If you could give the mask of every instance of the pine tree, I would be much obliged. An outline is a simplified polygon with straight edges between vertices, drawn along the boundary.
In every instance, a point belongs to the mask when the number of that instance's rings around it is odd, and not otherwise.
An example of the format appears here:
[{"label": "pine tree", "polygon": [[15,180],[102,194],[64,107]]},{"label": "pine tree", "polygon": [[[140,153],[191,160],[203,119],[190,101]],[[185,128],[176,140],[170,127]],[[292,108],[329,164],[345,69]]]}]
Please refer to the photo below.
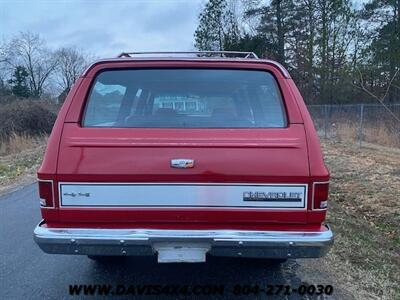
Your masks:
[{"label": "pine tree", "polygon": [[265,39],[270,41],[269,53],[266,53],[267,56],[277,60],[281,63],[285,65],[287,64],[286,57],[286,49],[290,32],[292,25],[294,6],[293,0],[272,0],[270,3],[247,11],[246,14],[249,17],[259,17],[260,21],[257,30],[260,35]]},{"label": "pine tree", "polygon": [[400,89],[396,87],[400,86],[400,55],[400,0],[372,0],[365,5],[363,12],[363,19],[369,22],[369,36],[372,41],[366,51],[369,66],[373,66],[373,73],[368,76],[375,79],[371,82],[370,87],[378,92],[382,92],[386,90],[390,81],[393,80],[388,99],[390,101],[398,101],[400,97]]},{"label": "pine tree", "polygon": [[30,91],[27,85],[28,73],[24,66],[17,66],[15,69],[11,79],[8,81],[11,85],[11,89],[13,94],[18,97],[26,98],[30,96]]},{"label": "pine tree", "polygon": [[231,50],[232,46],[236,44],[240,37],[239,29],[233,13],[228,8],[226,0],[210,0],[202,11],[199,16],[199,24],[195,32],[195,45],[197,49],[204,51],[214,51]]},{"label": "pine tree", "polygon": [[235,14],[231,14],[227,6],[228,0],[210,0],[199,17],[200,23],[196,31],[196,46],[202,50],[226,50],[255,51],[259,56],[277,60],[288,69],[308,103],[333,103],[367,101],[366,94],[359,84],[361,77],[364,86],[375,95],[384,95],[390,83],[387,100],[394,102],[400,100],[400,0],[370,0],[361,8],[356,8],[355,0],[242,0],[243,20],[247,22],[241,29],[241,34],[236,34],[239,32]]}]

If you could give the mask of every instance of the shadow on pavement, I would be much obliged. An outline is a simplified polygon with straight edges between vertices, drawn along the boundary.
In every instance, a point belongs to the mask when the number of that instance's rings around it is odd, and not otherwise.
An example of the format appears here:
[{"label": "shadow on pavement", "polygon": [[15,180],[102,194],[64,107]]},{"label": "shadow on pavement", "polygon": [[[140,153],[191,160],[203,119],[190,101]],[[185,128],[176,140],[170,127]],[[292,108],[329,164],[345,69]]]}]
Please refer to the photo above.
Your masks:
[{"label": "shadow on pavement", "polygon": [[[253,259],[224,258],[208,257],[206,263],[194,264],[158,264],[155,258],[151,257],[133,258],[111,258],[100,262],[87,260],[92,268],[87,270],[91,273],[87,274],[86,278],[90,277],[93,284],[110,284],[114,286],[123,285],[120,291],[128,292],[129,285],[161,285],[180,286],[187,285],[191,288],[197,285],[206,286],[223,286],[223,295],[217,294],[209,297],[213,298],[236,299],[267,299],[265,292],[257,292],[255,287],[265,288],[269,285],[289,285],[296,288],[302,284],[301,279],[296,276],[296,270],[299,266],[295,260],[290,260],[280,266],[265,260]],[[168,297],[163,295],[162,298],[175,299],[201,298],[200,296],[194,297],[181,294],[172,294]],[[298,294],[292,294],[285,299],[302,299]],[[153,298],[148,295],[142,298],[149,299]],[[253,288],[246,291],[245,286]],[[285,298],[281,295],[275,299]],[[234,293],[240,291],[239,296]]]}]

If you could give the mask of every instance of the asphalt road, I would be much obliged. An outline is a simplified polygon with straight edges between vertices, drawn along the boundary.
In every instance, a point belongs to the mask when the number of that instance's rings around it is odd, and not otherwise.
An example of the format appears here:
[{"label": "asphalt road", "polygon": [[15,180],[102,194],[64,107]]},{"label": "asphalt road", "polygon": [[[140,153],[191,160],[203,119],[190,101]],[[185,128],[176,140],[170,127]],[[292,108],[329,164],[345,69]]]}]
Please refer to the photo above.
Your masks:
[{"label": "asphalt road", "polygon": [[[233,291],[235,285],[248,285],[264,287],[268,284],[278,284],[291,285],[294,289],[305,282],[317,284],[333,284],[325,274],[317,274],[318,282],[310,282],[303,262],[290,260],[281,267],[274,267],[262,261],[254,260],[218,258],[211,258],[204,264],[157,264],[155,258],[148,257],[142,258],[128,258],[101,264],[92,261],[84,256],[50,255],[43,253],[34,242],[32,238],[33,229],[40,220],[39,204],[36,185],[29,185],[15,192],[0,196],[0,299],[78,299],[84,296],[69,296],[69,284],[101,284],[112,285],[115,289],[119,285],[124,285],[126,289],[131,285],[187,285],[191,287],[198,285],[224,285],[223,296],[209,298],[228,299],[267,299],[266,295],[262,293],[248,296],[234,296]],[[168,297],[143,296],[139,299],[182,299],[195,298],[175,294]],[[340,291],[334,287],[334,295],[328,299],[343,299],[348,297]],[[318,297],[302,296],[294,293],[284,298],[289,299],[309,299]],[[86,296],[90,299],[105,298],[105,297]],[[115,299],[127,299],[119,296]]]}]

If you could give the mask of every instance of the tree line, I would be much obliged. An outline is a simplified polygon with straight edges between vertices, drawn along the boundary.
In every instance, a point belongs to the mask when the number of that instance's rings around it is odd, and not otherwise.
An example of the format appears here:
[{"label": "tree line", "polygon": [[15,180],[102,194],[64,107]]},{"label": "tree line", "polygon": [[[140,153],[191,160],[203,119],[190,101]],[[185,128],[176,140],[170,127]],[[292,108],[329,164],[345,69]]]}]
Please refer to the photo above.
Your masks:
[{"label": "tree line", "polygon": [[57,95],[61,103],[64,99],[75,81],[93,58],[93,56],[75,47],[62,47],[53,51],[47,46],[45,41],[39,35],[28,31],[29,32],[21,32],[9,40],[3,41],[0,45],[0,96],[6,96],[13,95],[19,98],[35,98],[39,99]]},{"label": "tree line", "polygon": [[[194,43],[198,50],[223,50],[254,51],[259,57],[277,60],[288,69],[301,91],[307,103],[332,103],[363,102],[381,100],[387,103],[400,102],[400,0],[370,0],[362,5],[356,6],[356,0],[209,0],[199,15],[199,23],[194,35]],[[63,47],[52,51],[39,35],[29,32],[22,32],[12,38],[0,43],[0,95],[14,95],[21,98],[42,98],[47,94],[59,94],[61,101],[93,56],[74,47]]]},{"label": "tree line", "polygon": [[400,102],[400,0],[371,0],[358,7],[356,1],[344,0],[209,0],[199,15],[199,23],[194,35],[196,49],[202,50],[221,50],[254,51],[259,57],[277,60],[288,69],[301,91],[306,102],[310,104],[321,103],[365,102],[379,99],[387,103]]}]

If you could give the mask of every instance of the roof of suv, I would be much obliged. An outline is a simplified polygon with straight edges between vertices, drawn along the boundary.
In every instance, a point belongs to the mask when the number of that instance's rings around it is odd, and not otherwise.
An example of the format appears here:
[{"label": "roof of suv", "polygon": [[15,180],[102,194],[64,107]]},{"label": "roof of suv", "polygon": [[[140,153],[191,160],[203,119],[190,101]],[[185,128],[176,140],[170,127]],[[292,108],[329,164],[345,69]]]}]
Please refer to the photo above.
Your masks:
[{"label": "roof of suv", "polygon": [[98,64],[110,62],[147,61],[199,61],[215,61],[249,63],[262,63],[271,65],[277,68],[285,78],[290,78],[288,71],[278,62],[268,59],[260,59],[252,52],[221,51],[201,51],[197,52],[127,52],[123,52],[116,58],[109,58],[97,60],[93,63],[83,72],[82,76],[85,76],[92,67]]}]

